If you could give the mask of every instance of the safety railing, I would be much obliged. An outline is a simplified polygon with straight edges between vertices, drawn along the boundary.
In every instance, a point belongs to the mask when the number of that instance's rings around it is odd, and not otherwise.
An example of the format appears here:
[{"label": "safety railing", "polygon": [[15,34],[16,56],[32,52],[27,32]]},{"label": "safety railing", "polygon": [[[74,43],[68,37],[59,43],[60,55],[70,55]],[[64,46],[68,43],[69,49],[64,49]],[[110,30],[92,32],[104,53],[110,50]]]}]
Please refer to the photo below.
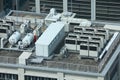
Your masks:
[{"label": "safety railing", "polygon": [[98,66],[91,65],[77,64],[64,62],[51,61],[47,61],[47,63],[46,61],[47,67],[51,68],[55,68],[69,70],[78,71],[91,72],[98,72]]}]

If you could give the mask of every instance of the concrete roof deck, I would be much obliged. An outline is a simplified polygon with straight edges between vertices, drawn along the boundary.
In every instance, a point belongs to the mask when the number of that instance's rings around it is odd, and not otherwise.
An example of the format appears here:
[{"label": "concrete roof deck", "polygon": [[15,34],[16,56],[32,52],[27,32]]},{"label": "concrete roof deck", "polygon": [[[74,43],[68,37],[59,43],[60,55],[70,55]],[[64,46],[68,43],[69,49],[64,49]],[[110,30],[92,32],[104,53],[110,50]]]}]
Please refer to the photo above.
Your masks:
[{"label": "concrete roof deck", "polygon": [[35,18],[44,19],[46,16],[46,14],[41,14],[43,13],[39,14],[36,14],[32,12],[20,11],[16,11],[12,10],[10,14],[7,15],[10,16],[17,16],[22,17]]},{"label": "concrete roof deck", "polygon": [[18,63],[18,59],[22,52],[14,51],[0,50],[0,63],[4,63],[9,64],[7,63],[13,64],[17,64]]},{"label": "concrete roof deck", "polygon": [[20,56],[22,52],[14,51],[1,50],[0,51],[0,56],[12,57],[16,57],[16,58]]}]

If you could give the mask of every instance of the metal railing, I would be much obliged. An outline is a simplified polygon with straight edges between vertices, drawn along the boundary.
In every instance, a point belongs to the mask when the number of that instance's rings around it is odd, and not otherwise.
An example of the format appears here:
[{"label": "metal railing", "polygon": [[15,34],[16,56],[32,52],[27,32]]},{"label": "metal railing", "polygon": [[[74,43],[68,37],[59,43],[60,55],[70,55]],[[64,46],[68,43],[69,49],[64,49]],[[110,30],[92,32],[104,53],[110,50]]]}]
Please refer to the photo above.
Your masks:
[{"label": "metal railing", "polygon": [[70,63],[64,62],[48,61],[46,62],[47,66],[47,67],[51,68],[55,68],[69,70],[78,71],[91,72],[98,72],[98,66],[89,65],[79,64]]},{"label": "metal railing", "polygon": [[98,66],[98,67],[99,71],[98,69],[99,72],[102,71],[103,67],[105,66],[108,60],[111,56],[118,45],[120,41],[120,32],[114,41],[114,43],[112,43],[112,44],[108,50],[104,57],[100,62]]}]

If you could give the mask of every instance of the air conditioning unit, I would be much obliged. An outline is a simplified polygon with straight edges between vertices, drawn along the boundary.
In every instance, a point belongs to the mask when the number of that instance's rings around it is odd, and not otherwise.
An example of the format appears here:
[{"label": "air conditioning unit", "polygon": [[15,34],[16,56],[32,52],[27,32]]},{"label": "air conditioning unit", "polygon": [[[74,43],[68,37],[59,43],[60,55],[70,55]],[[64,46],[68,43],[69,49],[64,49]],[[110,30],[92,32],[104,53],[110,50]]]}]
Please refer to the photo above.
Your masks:
[{"label": "air conditioning unit", "polygon": [[106,38],[106,40],[109,40],[109,30],[105,29],[97,29],[98,34],[99,33],[103,33],[107,35]]},{"label": "air conditioning unit", "polygon": [[86,43],[81,43],[80,46],[80,56],[83,57],[88,57],[89,55],[89,49],[88,51],[89,45]]},{"label": "air conditioning unit", "polygon": [[72,38],[66,37],[65,40],[65,45],[68,50],[76,50],[76,38]]},{"label": "air conditioning unit", "polygon": [[91,57],[95,58],[98,58],[99,54],[99,48],[97,44],[89,44],[89,57],[93,58]]},{"label": "air conditioning unit", "polygon": [[98,45],[99,49],[98,47],[98,51],[102,51],[100,50],[102,49],[104,45],[100,43],[102,42],[95,40],[90,40],[89,43],[89,45]]},{"label": "air conditioning unit", "polygon": [[96,41],[100,42],[100,47],[103,48],[104,46],[104,41],[103,37],[96,36],[92,36],[91,38],[91,42],[92,41],[98,42]]},{"label": "air conditioning unit", "polygon": [[95,33],[95,36],[102,37],[103,37],[104,41],[104,45],[106,43],[107,39],[107,35],[104,33]]}]

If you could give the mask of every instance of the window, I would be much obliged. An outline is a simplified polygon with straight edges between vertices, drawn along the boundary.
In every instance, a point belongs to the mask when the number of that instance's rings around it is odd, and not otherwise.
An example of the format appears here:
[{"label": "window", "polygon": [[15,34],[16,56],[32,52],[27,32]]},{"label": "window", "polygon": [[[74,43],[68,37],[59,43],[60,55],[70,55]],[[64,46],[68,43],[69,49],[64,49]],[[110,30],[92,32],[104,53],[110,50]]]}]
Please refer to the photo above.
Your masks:
[{"label": "window", "polygon": [[0,80],[18,80],[18,75],[14,74],[12,74],[0,73]]},{"label": "window", "polygon": [[58,79],[54,78],[43,77],[31,76],[25,76],[25,80],[56,80]]}]

